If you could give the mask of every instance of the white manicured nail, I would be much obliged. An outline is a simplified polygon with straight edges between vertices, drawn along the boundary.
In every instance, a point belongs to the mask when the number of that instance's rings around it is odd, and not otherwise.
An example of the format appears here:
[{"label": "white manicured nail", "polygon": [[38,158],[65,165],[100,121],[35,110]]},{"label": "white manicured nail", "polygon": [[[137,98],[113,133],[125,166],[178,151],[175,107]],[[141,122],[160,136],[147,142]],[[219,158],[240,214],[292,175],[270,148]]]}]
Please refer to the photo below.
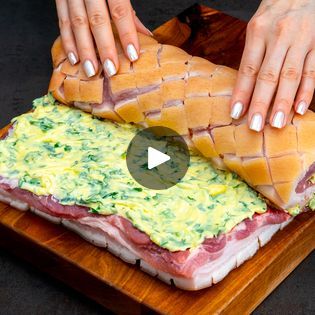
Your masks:
[{"label": "white manicured nail", "polygon": [[71,65],[75,65],[78,61],[74,53],[73,52],[69,52],[68,55],[69,63],[70,61]]},{"label": "white manicured nail", "polygon": [[104,63],[104,69],[108,77],[110,77],[116,74],[117,72],[116,66],[115,65],[110,59],[106,59]]},{"label": "white manicured nail", "polygon": [[90,77],[94,76],[96,72],[95,71],[93,64],[90,60],[86,60],[83,65],[85,72],[88,77]]},{"label": "white manicured nail", "polygon": [[260,132],[262,128],[262,124],[263,120],[262,115],[260,113],[256,113],[252,116],[250,126],[250,129],[255,131]]},{"label": "white manicured nail", "polygon": [[280,111],[279,112],[278,110],[274,116],[272,123],[272,126],[276,128],[281,128],[283,127],[285,115],[284,112]]},{"label": "white manicured nail", "polygon": [[152,36],[153,38],[154,34],[147,28],[145,29],[149,32],[150,36]]},{"label": "white manicured nail", "polygon": [[132,62],[137,60],[138,58],[138,54],[133,44],[129,44],[127,47],[127,54],[130,60],[131,62],[132,60]]},{"label": "white manicured nail", "polygon": [[307,107],[308,107],[306,102],[305,101],[301,101],[298,105],[296,111],[298,114],[303,115],[304,115],[307,109]]},{"label": "white manicured nail", "polygon": [[243,109],[243,105],[242,103],[238,101],[239,102],[237,102],[233,105],[231,113],[231,117],[234,119],[239,119]]}]

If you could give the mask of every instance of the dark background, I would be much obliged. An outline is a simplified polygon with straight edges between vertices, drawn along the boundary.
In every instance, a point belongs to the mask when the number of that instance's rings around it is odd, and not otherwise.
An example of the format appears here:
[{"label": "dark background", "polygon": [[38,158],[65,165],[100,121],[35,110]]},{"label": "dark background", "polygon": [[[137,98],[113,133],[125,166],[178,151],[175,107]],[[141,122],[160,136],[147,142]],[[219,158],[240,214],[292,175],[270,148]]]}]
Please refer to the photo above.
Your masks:
[{"label": "dark background", "polygon": [[[50,49],[52,43],[58,33],[55,5],[53,0],[1,0],[0,6],[0,127],[4,126],[13,117],[28,110],[33,99],[46,93],[51,72]],[[103,314],[108,312],[96,304],[75,291],[40,272],[28,264],[18,259],[0,248],[0,314]],[[254,314],[315,314],[315,254],[313,252],[257,309]],[[187,0],[134,0],[133,4],[138,16],[149,28],[153,29],[196,2]],[[217,0],[215,1],[200,1],[198,2],[220,10],[244,20],[249,20],[261,1],[255,0]]]}]

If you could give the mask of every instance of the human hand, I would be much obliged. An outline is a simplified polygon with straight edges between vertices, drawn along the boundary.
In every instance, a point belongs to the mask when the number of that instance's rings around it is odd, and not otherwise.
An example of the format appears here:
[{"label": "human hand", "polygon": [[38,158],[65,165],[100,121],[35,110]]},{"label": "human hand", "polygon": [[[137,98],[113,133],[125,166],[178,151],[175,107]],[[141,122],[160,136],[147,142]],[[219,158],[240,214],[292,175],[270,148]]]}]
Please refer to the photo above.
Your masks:
[{"label": "human hand", "polygon": [[110,19],[112,19],[117,29],[123,49],[127,57],[132,62],[138,59],[139,53],[139,43],[137,33],[138,31],[148,35],[153,35],[141,22],[136,15],[129,0],[56,0],[56,4],[59,21],[60,32],[63,45],[65,51],[72,66],[81,60],[85,72],[88,77],[94,76],[98,70],[97,54],[94,45],[94,41],[105,72],[109,77],[115,75],[119,67],[119,61]]},{"label": "human hand", "polygon": [[[293,105],[296,112],[303,115],[306,111],[313,97],[315,85],[315,0],[263,0],[258,10],[248,24],[245,46],[235,88],[233,92],[231,108],[231,116],[236,119],[242,116],[248,109],[248,124],[251,130],[259,131],[263,129],[265,122],[268,117],[272,126],[278,128],[285,126],[290,111]],[[270,109],[270,117],[268,113]]]}]

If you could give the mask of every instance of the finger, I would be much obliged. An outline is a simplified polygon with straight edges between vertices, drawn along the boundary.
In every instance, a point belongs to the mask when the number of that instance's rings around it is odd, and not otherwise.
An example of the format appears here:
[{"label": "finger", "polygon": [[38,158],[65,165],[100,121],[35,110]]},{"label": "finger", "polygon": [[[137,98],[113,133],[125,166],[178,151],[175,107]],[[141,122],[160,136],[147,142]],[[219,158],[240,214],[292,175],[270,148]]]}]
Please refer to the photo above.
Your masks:
[{"label": "finger", "polygon": [[280,72],[288,49],[288,47],[286,44],[279,42],[270,42],[268,45],[265,57],[263,63],[259,72],[257,78],[253,94],[249,108],[248,116],[248,120],[249,128],[256,131],[261,131],[264,125],[266,118],[266,114],[274,96],[275,91],[278,84]]},{"label": "finger", "polygon": [[77,51],[75,41],[71,27],[68,8],[67,0],[56,0],[56,4],[59,23],[60,33],[63,46],[64,49],[68,57],[69,61],[72,65],[76,64],[79,60]]},{"label": "finger", "polygon": [[98,66],[92,35],[89,27],[87,15],[85,7],[83,0],[68,0],[70,16],[71,23],[75,38],[78,51],[80,58],[83,63],[83,67],[85,72],[88,77],[92,77],[96,74]]},{"label": "finger", "polygon": [[136,13],[137,12],[133,11],[133,15],[134,21],[136,28],[137,31],[146,35],[153,36],[154,36],[152,32],[147,28],[144,25],[136,15]]},{"label": "finger", "polygon": [[235,119],[239,118],[247,111],[253,91],[258,73],[265,53],[265,45],[264,41],[260,38],[248,38],[246,42],[240,66],[237,78],[236,84],[233,91],[231,103],[231,117]]},{"label": "finger", "polygon": [[117,28],[122,46],[124,50],[126,55],[129,59],[132,62],[137,60],[139,55],[139,46],[138,37],[135,24],[134,22],[133,11],[129,0],[108,0],[109,9],[110,9],[111,16]]},{"label": "finger", "polygon": [[301,82],[297,93],[294,107],[295,107],[296,112],[302,115],[306,112],[312,100],[314,94],[315,86],[315,48],[308,53],[305,61],[302,76]]},{"label": "finger", "polygon": [[88,15],[89,23],[92,31],[103,66],[106,74],[110,77],[116,74],[119,66],[119,62],[113,33],[110,21],[110,18],[106,3],[104,0],[85,0],[86,7]]},{"label": "finger", "polygon": [[232,103],[231,112],[231,118],[237,119],[241,117],[247,110],[252,95],[256,80],[258,72],[262,62],[265,51],[265,46],[264,41],[260,39],[256,41],[251,39],[246,42],[246,43],[239,70],[237,78],[236,84],[233,91],[231,105]]},{"label": "finger", "polygon": [[282,128],[286,123],[287,118],[291,110],[301,78],[302,74],[303,66],[307,50],[299,47],[291,47],[287,53],[286,58],[281,71],[279,84],[272,111],[270,117],[271,125],[276,128]]},{"label": "finger", "polygon": [[259,23],[256,23],[257,19],[253,18],[248,25],[246,36],[246,40],[244,50],[242,57],[241,62],[239,69],[235,86],[232,94],[231,105],[231,117],[235,119],[239,118],[247,111],[249,104],[253,91],[258,73],[264,57],[266,48],[264,36],[262,36],[263,32]]}]

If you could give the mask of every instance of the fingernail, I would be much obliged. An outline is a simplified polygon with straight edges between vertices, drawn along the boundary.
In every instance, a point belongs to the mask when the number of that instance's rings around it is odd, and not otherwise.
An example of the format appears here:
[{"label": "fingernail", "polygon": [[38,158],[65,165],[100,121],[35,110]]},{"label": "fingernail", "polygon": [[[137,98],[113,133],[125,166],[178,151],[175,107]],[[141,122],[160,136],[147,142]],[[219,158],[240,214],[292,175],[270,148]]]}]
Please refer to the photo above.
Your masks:
[{"label": "fingernail", "polygon": [[90,60],[86,60],[83,65],[85,72],[88,77],[90,77],[94,76],[96,72],[95,71],[93,64]]},{"label": "fingernail", "polygon": [[146,29],[151,36],[153,37],[154,35],[147,27]]},{"label": "fingernail", "polygon": [[231,117],[234,119],[239,119],[241,115],[243,109],[243,105],[242,103],[238,101],[239,102],[237,102],[233,105],[231,113]]},{"label": "fingernail", "polygon": [[110,59],[106,59],[104,63],[104,69],[108,77],[110,77],[116,74],[117,72],[116,66],[115,65]]},{"label": "fingernail", "polygon": [[276,128],[281,128],[283,127],[285,115],[283,111],[277,111],[275,115],[274,116],[272,123],[272,126]]},{"label": "fingernail", "polygon": [[256,113],[252,116],[250,124],[250,129],[258,132],[261,131],[262,127],[263,119],[261,114],[260,113]]},{"label": "fingernail", "polygon": [[75,65],[78,61],[74,53],[73,52],[69,52],[68,55],[69,63],[70,61],[71,65]]},{"label": "fingernail", "polygon": [[305,101],[301,101],[298,105],[296,111],[298,114],[303,115],[304,115],[307,109],[307,107],[308,107],[306,102]]},{"label": "fingernail", "polygon": [[127,47],[127,54],[130,60],[131,62],[132,60],[132,62],[137,60],[138,58],[138,54],[133,44],[129,44]]}]

